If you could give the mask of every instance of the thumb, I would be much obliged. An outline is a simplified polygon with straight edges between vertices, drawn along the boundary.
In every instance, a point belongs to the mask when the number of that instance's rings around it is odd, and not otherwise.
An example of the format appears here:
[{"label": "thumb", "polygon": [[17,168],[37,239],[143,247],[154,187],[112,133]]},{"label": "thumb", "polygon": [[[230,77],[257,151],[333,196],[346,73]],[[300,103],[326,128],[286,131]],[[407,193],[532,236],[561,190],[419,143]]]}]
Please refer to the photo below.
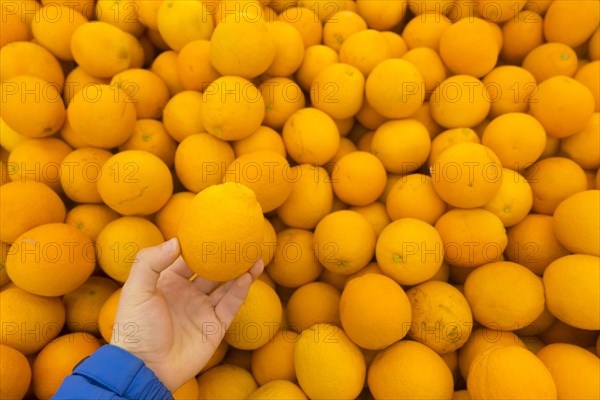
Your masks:
[{"label": "thumb", "polygon": [[137,254],[132,266],[129,277],[124,285],[133,293],[140,294],[142,293],[149,294],[154,293],[161,272],[174,263],[180,253],[179,245],[177,238],[173,238],[159,245],[142,249]]}]

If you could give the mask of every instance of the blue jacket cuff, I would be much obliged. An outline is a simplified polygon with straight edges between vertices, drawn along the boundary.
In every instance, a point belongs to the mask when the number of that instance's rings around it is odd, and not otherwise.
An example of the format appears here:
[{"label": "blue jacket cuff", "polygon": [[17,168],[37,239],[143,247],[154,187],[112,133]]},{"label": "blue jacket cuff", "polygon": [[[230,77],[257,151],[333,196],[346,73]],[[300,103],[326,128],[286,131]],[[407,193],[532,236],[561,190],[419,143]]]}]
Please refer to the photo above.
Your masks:
[{"label": "blue jacket cuff", "polygon": [[83,377],[93,385],[113,393],[119,398],[130,399],[172,399],[171,393],[149,368],[145,365],[143,361],[121,348],[111,345],[104,345],[89,357],[80,363],[73,371],[73,376]]}]

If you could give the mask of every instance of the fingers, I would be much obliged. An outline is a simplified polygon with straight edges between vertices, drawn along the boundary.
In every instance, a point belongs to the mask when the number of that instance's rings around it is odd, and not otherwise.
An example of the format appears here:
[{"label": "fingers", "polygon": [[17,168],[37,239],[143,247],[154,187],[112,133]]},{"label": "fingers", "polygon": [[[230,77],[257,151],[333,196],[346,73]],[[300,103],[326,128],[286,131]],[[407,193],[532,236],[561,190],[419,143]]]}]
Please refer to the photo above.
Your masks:
[{"label": "fingers", "polygon": [[174,238],[159,245],[143,249],[139,251],[133,264],[131,270],[130,275],[125,285],[130,290],[140,293],[154,293],[161,272],[165,270],[175,262],[179,255],[180,251],[177,239]]},{"label": "fingers", "polygon": [[220,322],[225,324],[226,328],[230,325],[238,310],[244,301],[252,283],[260,274],[264,268],[264,263],[259,259],[248,272],[232,281],[228,282],[210,295],[211,300],[216,304],[215,309],[215,313]]},{"label": "fingers", "polygon": [[167,271],[172,272],[186,279],[188,279],[192,277],[194,273],[193,272],[187,265],[183,259],[181,255],[179,255],[173,264],[169,267],[168,267]]}]

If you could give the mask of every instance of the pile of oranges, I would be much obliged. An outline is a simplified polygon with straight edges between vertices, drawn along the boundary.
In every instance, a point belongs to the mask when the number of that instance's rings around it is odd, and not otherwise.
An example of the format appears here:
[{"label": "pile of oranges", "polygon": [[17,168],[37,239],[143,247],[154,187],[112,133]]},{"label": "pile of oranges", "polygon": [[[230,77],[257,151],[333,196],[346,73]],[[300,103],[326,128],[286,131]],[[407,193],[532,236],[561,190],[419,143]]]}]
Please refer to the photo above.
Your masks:
[{"label": "pile of oranges", "polygon": [[[222,282],[237,276],[261,257],[266,266],[207,367],[174,394],[176,399],[598,399],[600,393],[600,2],[591,0],[0,0],[1,168],[0,205],[2,260],[0,267],[0,399],[50,398],[75,365],[110,339],[120,292],[138,250],[178,236],[189,265]],[[230,270],[212,261],[226,257]]]}]

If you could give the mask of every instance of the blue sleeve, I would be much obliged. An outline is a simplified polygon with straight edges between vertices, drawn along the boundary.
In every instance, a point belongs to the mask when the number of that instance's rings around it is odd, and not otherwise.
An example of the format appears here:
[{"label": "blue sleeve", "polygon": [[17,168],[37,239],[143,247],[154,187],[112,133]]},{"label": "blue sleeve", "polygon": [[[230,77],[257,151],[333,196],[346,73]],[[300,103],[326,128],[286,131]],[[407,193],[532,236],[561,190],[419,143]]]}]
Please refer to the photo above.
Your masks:
[{"label": "blue sleeve", "polygon": [[65,380],[52,398],[58,400],[97,400],[101,399],[124,400],[142,399],[147,400],[172,400],[173,398],[170,392],[148,367],[146,367],[143,361],[124,350],[118,347],[110,345],[104,345],[89,357],[80,363]]}]

